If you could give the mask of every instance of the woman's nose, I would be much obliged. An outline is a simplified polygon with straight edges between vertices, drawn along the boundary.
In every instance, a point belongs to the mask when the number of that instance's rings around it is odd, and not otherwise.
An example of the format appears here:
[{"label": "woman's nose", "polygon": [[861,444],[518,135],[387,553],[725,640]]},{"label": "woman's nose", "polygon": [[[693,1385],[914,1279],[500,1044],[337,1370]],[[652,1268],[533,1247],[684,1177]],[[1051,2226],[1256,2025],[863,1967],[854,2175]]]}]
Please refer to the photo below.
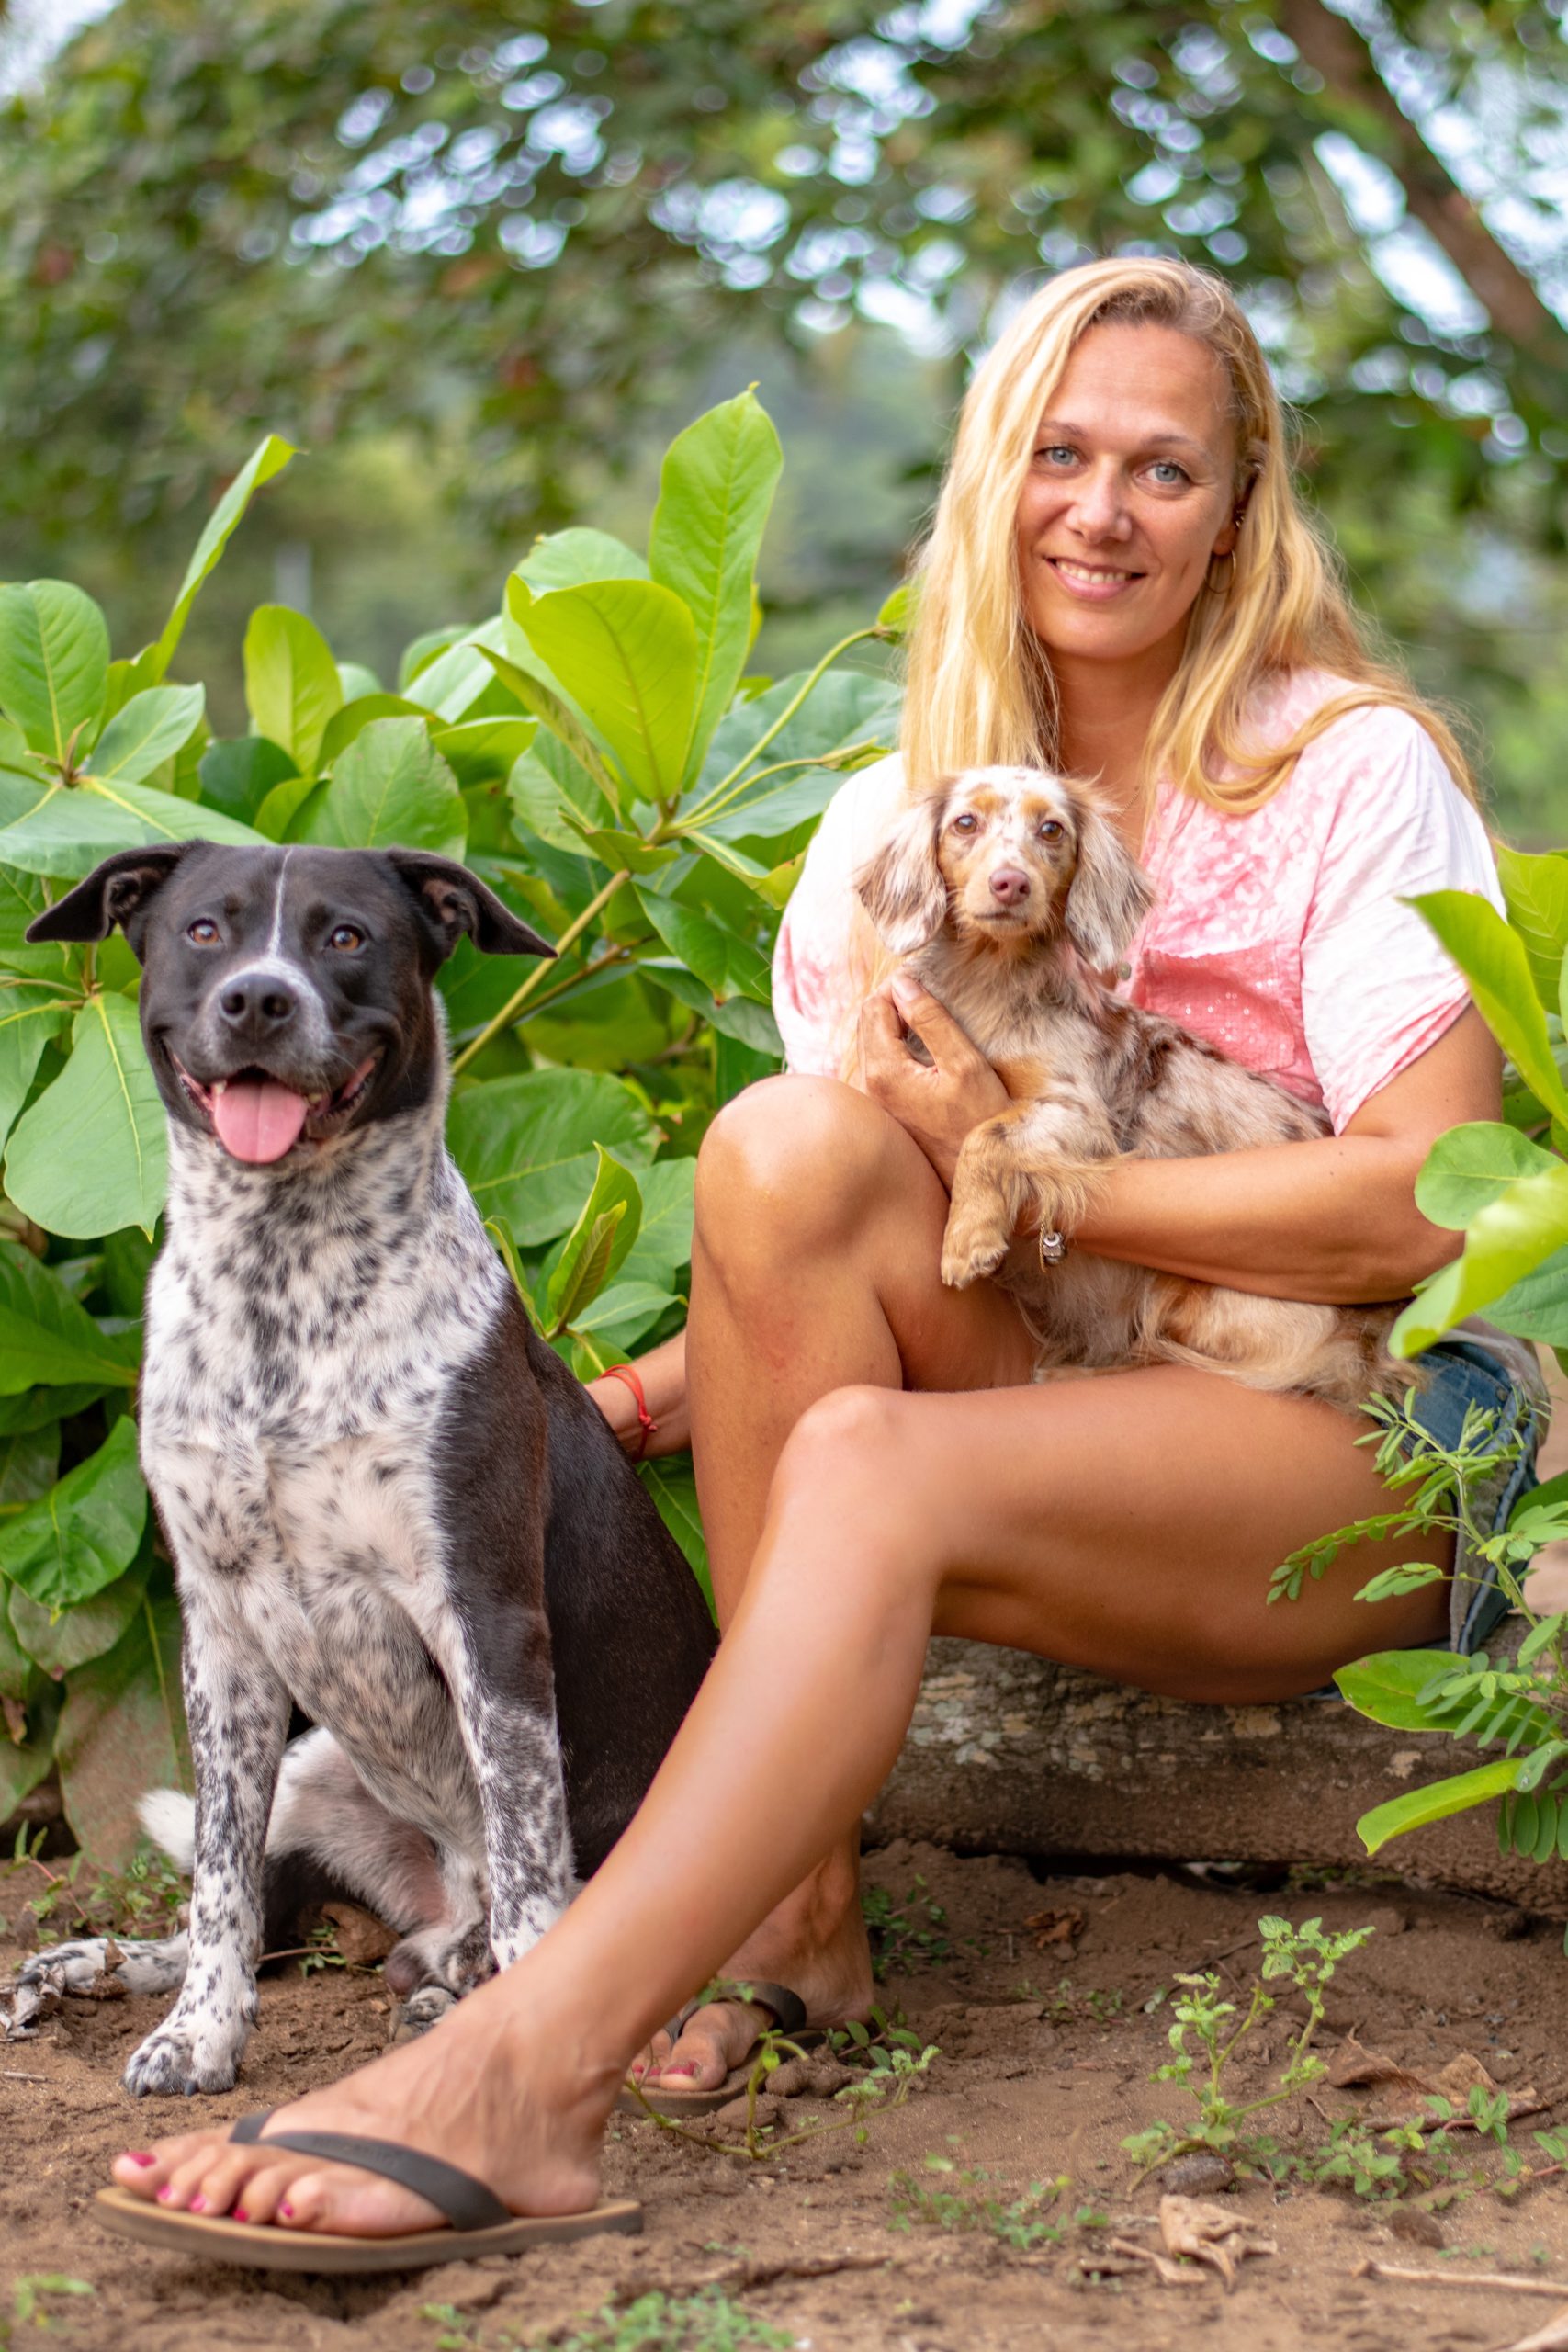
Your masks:
[{"label": "woman's nose", "polygon": [[1072,522],[1085,537],[1095,540],[1124,538],[1132,528],[1119,474],[1109,468],[1103,471],[1094,471],[1083,484],[1073,508]]}]

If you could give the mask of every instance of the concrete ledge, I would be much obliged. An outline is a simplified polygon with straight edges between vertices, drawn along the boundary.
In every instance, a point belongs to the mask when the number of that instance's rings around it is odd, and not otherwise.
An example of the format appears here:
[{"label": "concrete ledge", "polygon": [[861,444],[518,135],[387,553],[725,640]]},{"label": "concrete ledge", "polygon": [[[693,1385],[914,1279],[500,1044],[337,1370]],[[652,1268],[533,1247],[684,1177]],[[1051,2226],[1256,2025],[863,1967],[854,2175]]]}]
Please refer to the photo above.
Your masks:
[{"label": "concrete ledge", "polygon": [[[951,1640],[933,1641],[911,1731],[890,1780],[866,1820],[874,1842],[903,1837],[970,1851],[1367,1865],[1354,1822],[1374,1805],[1483,1759],[1467,1745],[1374,1726],[1337,1699],[1227,1708],[1160,1699],[1021,1653]],[[1513,1902],[1556,1917],[1568,1917],[1568,1866],[1499,1856],[1491,1810],[1441,1823],[1385,1847],[1375,1866],[1404,1876]],[[1522,1631],[1491,1645],[1498,1657],[1523,1634]]]}]

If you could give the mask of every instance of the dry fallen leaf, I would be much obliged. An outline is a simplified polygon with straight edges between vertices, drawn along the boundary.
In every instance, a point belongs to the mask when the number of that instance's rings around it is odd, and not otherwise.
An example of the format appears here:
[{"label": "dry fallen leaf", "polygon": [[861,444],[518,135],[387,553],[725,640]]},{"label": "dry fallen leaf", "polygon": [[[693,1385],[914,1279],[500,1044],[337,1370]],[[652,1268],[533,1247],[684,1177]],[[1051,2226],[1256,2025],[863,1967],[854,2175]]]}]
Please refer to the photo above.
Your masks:
[{"label": "dry fallen leaf", "polygon": [[1489,2096],[1495,2092],[1497,2086],[1482,2063],[1472,2052],[1465,2052],[1458,2054],[1444,2066],[1436,2077],[1432,2088],[1462,2109],[1472,2087],[1480,2087]]},{"label": "dry fallen leaf", "polygon": [[354,1967],[372,1965],[386,1958],[399,1939],[376,1916],[350,1902],[329,1902],[321,1905],[324,1916],[334,1926],[336,1948],[344,1961]]},{"label": "dry fallen leaf", "polygon": [[1030,1916],[1023,1922],[1025,1928],[1031,1931],[1036,1948],[1041,1950],[1075,1941],[1082,1934],[1085,1925],[1085,1914],[1079,1909],[1047,1909]]},{"label": "dry fallen leaf", "polygon": [[1409,2070],[1386,2053],[1367,2048],[1351,2034],[1346,2036],[1330,2064],[1326,2082],[1333,2088],[1355,2088],[1388,2085],[1418,2094],[1429,2092],[1436,2086],[1431,2079]]},{"label": "dry fallen leaf", "polygon": [[1162,2196],[1158,2209],[1158,2227],[1168,2254],[1206,2265],[1219,2273],[1227,2290],[1234,2284],[1239,2262],[1247,2256],[1278,2253],[1276,2242],[1248,2237],[1242,2219],[1214,2205],[1175,2195]]},{"label": "dry fallen leaf", "polygon": [[1165,2256],[1123,2238],[1111,2240],[1107,2252],[1115,2267],[1097,2257],[1085,2256],[1080,2259],[1080,2267],[1087,2273],[1091,2269],[1103,2270],[1104,2275],[1124,2275],[1140,2266],[1153,2269],[1163,2284],[1177,2286],[1201,2286],[1205,2282],[1202,2269],[1183,2265]]}]

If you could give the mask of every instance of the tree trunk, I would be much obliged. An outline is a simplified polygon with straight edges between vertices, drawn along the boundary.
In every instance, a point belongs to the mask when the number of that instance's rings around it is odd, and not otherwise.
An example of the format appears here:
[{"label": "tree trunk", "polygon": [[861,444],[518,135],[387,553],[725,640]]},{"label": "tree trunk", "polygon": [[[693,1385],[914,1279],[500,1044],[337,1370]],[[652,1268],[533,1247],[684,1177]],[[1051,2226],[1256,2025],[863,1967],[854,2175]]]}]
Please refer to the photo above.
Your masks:
[{"label": "tree trunk", "polygon": [[[1158,1698],[1021,1653],[945,1639],[932,1642],[919,1702],[899,1761],[866,1821],[875,1843],[908,1836],[969,1852],[1368,1865],[1354,1823],[1371,1807],[1480,1760],[1471,1744],[1375,1726],[1336,1698],[1218,1707]],[[1489,1806],[1400,1838],[1379,1853],[1377,1868],[1568,1917],[1568,1868],[1497,1853],[1495,1809]],[[1523,1623],[1493,1654],[1517,1645]]]}]

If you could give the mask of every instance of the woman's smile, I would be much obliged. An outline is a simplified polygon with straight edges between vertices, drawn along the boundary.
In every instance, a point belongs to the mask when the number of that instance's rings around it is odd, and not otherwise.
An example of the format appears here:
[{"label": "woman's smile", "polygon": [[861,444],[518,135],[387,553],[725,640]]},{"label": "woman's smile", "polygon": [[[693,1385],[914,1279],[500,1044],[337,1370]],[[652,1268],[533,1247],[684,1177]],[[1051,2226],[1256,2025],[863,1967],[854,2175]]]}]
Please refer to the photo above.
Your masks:
[{"label": "woman's smile", "polygon": [[1141,571],[1089,564],[1080,560],[1063,556],[1047,556],[1042,559],[1068,594],[1086,602],[1108,602],[1134,588],[1146,575]]}]

